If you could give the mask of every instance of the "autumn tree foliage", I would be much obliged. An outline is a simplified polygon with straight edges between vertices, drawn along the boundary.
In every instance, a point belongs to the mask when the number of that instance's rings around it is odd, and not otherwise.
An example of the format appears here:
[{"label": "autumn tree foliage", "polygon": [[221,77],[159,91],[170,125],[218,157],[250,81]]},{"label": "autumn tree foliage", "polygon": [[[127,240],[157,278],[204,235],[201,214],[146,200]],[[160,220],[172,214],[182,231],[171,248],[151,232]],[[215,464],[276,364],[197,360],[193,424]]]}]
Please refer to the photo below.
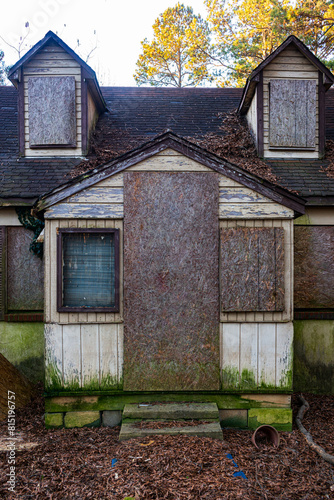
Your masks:
[{"label": "autumn tree foliage", "polygon": [[210,32],[207,22],[199,16],[195,15],[192,8],[179,3],[175,7],[167,9],[158,17],[153,25],[154,36],[150,43],[146,38],[141,42],[142,51],[136,64],[137,68],[134,77],[138,85],[148,84],[154,86],[171,86],[178,87],[197,86],[210,78],[208,69],[210,48]]},{"label": "autumn tree foliage", "polygon": [[333,54],[334,48],[334,8],[332,0],[211,0],[205,0],[208,13],[208,18],[215,36],[214,50],[211,54],[211,58],[217,66],[221,65],[224,70],[218,84],[224,86],[228,85],[243,86],[247,77],[255,67],[259,64],[290,35],[297,35],[321,60],[328,61]]}]

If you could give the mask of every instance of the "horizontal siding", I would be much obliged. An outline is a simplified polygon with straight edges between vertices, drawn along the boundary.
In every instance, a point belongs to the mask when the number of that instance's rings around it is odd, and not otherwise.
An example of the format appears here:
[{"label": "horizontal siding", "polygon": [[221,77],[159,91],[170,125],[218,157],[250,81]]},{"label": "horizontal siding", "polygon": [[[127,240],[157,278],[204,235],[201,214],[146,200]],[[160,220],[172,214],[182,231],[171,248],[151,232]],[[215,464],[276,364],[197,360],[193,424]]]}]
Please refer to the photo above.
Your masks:
[{"label": "horizontal siding", "polygon": [[284,268],[285,296],[284,311],[280,312],[228,312],[220,314],[220,322],[244,322],[248,323],[261,322],[285,322],[292,321],[293,299],[293,220],[254,220],[224,220],[220,221],[220,228],[253,227],[282,227],[284,230]]},{"label": "horizontal siding", "polygon": [[101,390],[118,388],[122,380],[123,364],[123,324],[81,324],[75,325],[45,324],[45,330],[46,388],[51,388],[57,385],[69,389],[83,388]]},{"label": "horizontal siding", "polygon": [[[33,157],[64,156],[82,156],[81,137],[82,128],[81,107],[81,67],[71,56],[60,47],[55,45],[49,45],[40,50],[24,67],[24,91],[25,137],[25,155]],[[29,114],[28,91],[28,82],[30,77],[41,77],[44,76],[72,76],[75,78],[76,96],[76,115],[77,131],[76,135],[77,147],[73,148],[35,149],[31,149],[29,143]]]},{"label": "horizontal siding", "polygon": [[251,391],[258,389],[284,388],[288,390],[292,389],[291,373],[292,369],[293,322],[288,323],[239,323],[221,324],[220,331],[220,364],[222,372],[222,389],[229,390]]},{"label": "horizontal siding", "polygon": [[[55,219],[53,220],[46,220],[44,242],[45,250],[45,323],[69,324],[90,323],[121,323],[123,320],[123,220],[93,220],[89,219],[71,220],[63,220]],[[67,227],[80,228],[118,228],[120,232],[120,313],[86,312],[73,313],[61,312],[57,312],[57,244],[56,240],[57,236],[57,228],[69,228]]]},{"label": "horizontal siding", "polygon": [[317,87],[317,99],[316,110],[317,114],[316,125],[316,145],[314,150],[307,151],[299,150],[273,149],[269,148],[269,84],[271,79],[315,79],[318,83],[318,69],[303,55],[296,48],[289,47],[274,59],[263,71],[263,86],[264,96],[263,100],[264,110],[264,157],[269,158],[319,158],[319,141],[318,132],[319,128],[318,105],[318,84]]},{"label": "horizontal siding", "polygon": [[253,137],[256,145],[258,140],[257,135],[257,90],[256,88],[254,96],[251,102],[251,104],[247,113],[246,118],[251,131]]}]

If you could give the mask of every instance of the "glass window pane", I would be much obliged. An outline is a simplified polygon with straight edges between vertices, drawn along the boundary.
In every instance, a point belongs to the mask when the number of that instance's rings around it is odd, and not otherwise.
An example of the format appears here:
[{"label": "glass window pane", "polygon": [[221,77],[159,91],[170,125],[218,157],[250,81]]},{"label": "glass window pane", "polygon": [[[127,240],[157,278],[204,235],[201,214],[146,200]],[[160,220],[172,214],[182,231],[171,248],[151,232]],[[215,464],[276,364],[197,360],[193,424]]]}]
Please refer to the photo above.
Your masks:
[{"label": "glass window pane", "polygon": [[72,307],[115,307],[115,258],[114,237],[114,233],[65,233],[63,236],[63,306]]}]

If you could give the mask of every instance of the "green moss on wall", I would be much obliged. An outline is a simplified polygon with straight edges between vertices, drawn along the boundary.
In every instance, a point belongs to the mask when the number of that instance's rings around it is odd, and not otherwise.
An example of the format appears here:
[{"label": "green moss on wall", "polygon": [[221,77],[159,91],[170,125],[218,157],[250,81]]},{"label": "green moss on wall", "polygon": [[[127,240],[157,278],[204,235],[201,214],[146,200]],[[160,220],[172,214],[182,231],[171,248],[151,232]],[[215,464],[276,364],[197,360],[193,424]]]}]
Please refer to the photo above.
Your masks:
[{"label": "green moss on wall", "polygon": [[44,381],[44,325],[40,322],[0,322],[0,352],[5,357],[23,374],[34,383],[40,381]]},{"label": "green moss on wall", "polygon": [[334,321],[328,320],[302,320],[304,321],[294,321],[294,391],[305,391],[317,393],[323,393],[334,394]]}]

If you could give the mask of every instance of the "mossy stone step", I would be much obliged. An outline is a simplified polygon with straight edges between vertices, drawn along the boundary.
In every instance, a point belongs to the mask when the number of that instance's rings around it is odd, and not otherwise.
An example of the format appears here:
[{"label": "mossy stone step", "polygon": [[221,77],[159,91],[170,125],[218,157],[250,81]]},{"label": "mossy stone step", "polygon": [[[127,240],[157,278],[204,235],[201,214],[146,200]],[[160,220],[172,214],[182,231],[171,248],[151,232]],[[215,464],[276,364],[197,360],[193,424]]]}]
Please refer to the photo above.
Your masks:
[{"label": "mossy stone step", "polygon": [[[120,441],[136,438],[142,438],[147,436],[162,435],[181,435],[201,437],[208,437],[223,440],[223,434],[219,422],[203,423],[202,425],[200,422],[195,426],[173,427],[150,429],[143,429],[137,426],[135,423],[124,422],[123,421],[119,437]],[[148,420],[147,422],[152,422],[152,420]]]},{"label": "mossy stone step", "polygon": [[141,404],[125,404],[123,412],[123,419],[127,418],[151,420],[159,419],[170,420],[180,420],[184,419],[199,420],[203,420],[207,419],[219,421],[219,411],[216,403],[176,403],[162,404],[149,404],[145,405]]}]

